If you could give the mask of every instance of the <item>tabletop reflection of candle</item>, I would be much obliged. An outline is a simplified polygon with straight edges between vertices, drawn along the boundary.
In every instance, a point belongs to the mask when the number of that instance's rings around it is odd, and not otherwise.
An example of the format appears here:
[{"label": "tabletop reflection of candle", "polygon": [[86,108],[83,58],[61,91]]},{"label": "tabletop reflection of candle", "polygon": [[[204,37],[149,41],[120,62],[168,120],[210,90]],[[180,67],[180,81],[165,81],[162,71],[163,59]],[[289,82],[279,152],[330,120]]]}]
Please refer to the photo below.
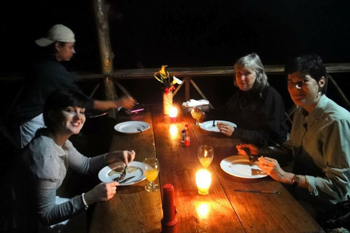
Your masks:
[{"label": "tabletop reflection of candle", "polygon": [[202,195],[205,195],[209,193],[209,188],[211,184],[211,175],[209,171],[202,169],[203,170],[199,170],[196,174],[196,184],[198,189],[198,193]]},{"label": "tabletop reflection of candle", "polygon": [[171,107],[169,110],[169,116],[171,120],[171,121],[175,121],[177,116],[178,111],[176,107]]},{"label": "tabletop reflection of candle", "polygon": [[176,139],[178,136],[178,129],[176,125],[175,124],[171,124],[169,130],[170,134],[172,139]]},{"label": "tabletop reflection of candle", "polygon": [[206,203],[201,203],[196,208],[198,216],[198,218],[195,218],[195,232],[209,232],[208,229],[208,221],[209,209],[209,205]]},{"label": "tabletop reflection of candle", "polygon": [[202,218],[206,218],[208,215],[209,210],[209,206],[205,203],[201,203],[197,208],[197,212],[199,217]]}]

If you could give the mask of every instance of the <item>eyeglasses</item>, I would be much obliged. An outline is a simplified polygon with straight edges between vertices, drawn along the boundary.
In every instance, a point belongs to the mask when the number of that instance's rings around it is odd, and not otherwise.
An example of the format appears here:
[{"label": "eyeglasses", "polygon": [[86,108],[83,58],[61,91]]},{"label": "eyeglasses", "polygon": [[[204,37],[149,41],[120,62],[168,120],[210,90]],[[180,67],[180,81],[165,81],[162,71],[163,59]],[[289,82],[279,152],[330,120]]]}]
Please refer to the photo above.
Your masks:
[{"label": "eyeglasses", "polygon": [[288,80],[287,84],[289,89],[290,88],[295,87],[295,88],[300,90],[303,86],[305,86],[307,82],[306,80],[302,80],[297,82],[293,82],[289,80]]}]

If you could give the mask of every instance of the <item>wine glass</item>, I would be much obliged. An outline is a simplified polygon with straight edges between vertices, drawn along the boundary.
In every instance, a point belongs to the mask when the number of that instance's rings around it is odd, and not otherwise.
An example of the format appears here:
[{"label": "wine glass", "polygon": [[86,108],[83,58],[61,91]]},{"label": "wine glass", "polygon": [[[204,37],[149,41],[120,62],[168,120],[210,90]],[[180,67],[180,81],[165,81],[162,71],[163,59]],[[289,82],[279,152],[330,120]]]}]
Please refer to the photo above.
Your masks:
[{"label": "wine glass", "polygon": [[159,163],[157,159],[155,158],[145,158],[143,162],[144,164],[144,174],[146,178],[149,182],[145,187],[145,190],[148,192],[158,191],[159,189],[159,188],[158,184],[154,184],[153,180],[154,181],[158,176],[159,170]]},{"label": "wine glass", "polygon": [[202,122],[204,120],[205,116],[204,110],[203,112],[202,109],[198,107],[193,107],[191,110],[191,114],[194,119],[196,120],[195,125],[197,125],[198,126],[200,122]]},{"label": "wine glass", "polygon": [[198,158],[203,167],[208,167],[211,163],[214,157],[214,150],[212,146],[206,145],[200,145],[198,149]]}]

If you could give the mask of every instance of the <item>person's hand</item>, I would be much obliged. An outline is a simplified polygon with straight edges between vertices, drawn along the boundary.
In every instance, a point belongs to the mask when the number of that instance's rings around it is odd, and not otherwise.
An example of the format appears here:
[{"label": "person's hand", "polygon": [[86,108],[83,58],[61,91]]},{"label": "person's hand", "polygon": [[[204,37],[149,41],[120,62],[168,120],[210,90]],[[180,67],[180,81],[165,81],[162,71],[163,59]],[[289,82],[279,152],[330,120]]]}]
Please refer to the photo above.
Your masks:
[{"label": "person's hand", "polygon": [[133,161],[135,157],[136,154],[134,150],[129,151],[125,150],[123,152],[123,158],[126,165],[126,166],[130,165],[128,164]]},{"label": "person's hand", "polygon": [[131,97],[129,96],[125,96],[123,97],[122,97],[116,100],[115,103],[117,107],[122,107],[126,109],[131,109],[133,108],[135,104],[135,100]]},{"label": "person's hand", "polygon": [[129,150],[126,150],[122,151],[113,151],[108,153],[107,156],[107,160],[109,163],[114,162],[117,160],[121,160],[128,166],[130,162],[132,162],[135,158],[135,157],[136,154],[134,150],[128,151]]},{"label": "person's hand", "polygon": [[118,183],[113,181],[114,182],[105,183],[101,183],[96,186],[85,194],[85,199],[88,205],[95,203],[95,202],[106,201],[112,198],[115,194],[117,189]]},{"label": "person's hand", "polygon": [[240,144],[236,145],[236,148],[239,155],[248,155],[246,154],[254,155],[258,155],[259,153],[259,151],[257,147],[252,144]]},{"label": "person's hand", "polygon": [[258,158],[258,167],[261,169],[273,178],[274,180],[279,181],[283,180],[284,177],[286,173],[284,170],[282,170],[277,160],[267,157],[262,157]]},{"label": "person's hand", "polygon": [[234,131],[234,127],[232,125],[223,123],[218,123],[217,126],[220,132],[227,136],[231,136]]}]

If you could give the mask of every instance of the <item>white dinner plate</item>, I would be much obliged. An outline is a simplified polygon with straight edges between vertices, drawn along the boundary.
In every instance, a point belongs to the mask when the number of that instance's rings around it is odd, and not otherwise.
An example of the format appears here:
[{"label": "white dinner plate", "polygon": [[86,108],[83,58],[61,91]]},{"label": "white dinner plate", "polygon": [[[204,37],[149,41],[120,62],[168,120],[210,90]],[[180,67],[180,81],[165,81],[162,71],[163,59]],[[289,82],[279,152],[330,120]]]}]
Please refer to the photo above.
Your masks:
[{"label": "white dinner plate", "polygon": [[144,131],[150,128],[150,126],[147,122],[139,121],[127,121],[118,124],[114,126],[114,129],[119,132],[123,133],[132,134],[137,133],[141,133],[141,131]]},{"label": "white dinner plate", "polygon": [[[131,172],[127,171],[125,178],[126,179],[130,177],[134,176],[133,178],[129,180],[124,183],[120,183],[119,186],[126,186],[134,184],[139,182],[145,179],[144,172],[143,173],[144,164],[140,162],[134,161],[132,161],[129,165]],[[124,168],[124,163],[120,162],[119,162],[112,164],[101,169],[98,175],[98,177],[102,182],[107,183],[113,181],[113,179],[119,177],[121,173],[122,172],[116,172],[112,169],[116,169],[120,167]]]},{"label": "white dinner plate", "polygon": [[207,121],[202,123],[200,126],[202,129],[207,131],[214,132],[219,132],[219,130],[217,126],[217,123],[223,123],[233,125],[231,126],[236,127],[238,126],[234,123],[228,121],[220,120],[215,120],[215,126],[213,126],[213,120],[209,121]]},{"label": "white dinner plate", "polygon": [[257,162],[255,162],[251,163],[246,155],[235,155],[226,158],[221,161],[220,165],[222,169],[222,170],[231,175],[242,178],[253,179],[258,178],[262,178],[267,176],[267,174],[260,169],[257,165]]}]

